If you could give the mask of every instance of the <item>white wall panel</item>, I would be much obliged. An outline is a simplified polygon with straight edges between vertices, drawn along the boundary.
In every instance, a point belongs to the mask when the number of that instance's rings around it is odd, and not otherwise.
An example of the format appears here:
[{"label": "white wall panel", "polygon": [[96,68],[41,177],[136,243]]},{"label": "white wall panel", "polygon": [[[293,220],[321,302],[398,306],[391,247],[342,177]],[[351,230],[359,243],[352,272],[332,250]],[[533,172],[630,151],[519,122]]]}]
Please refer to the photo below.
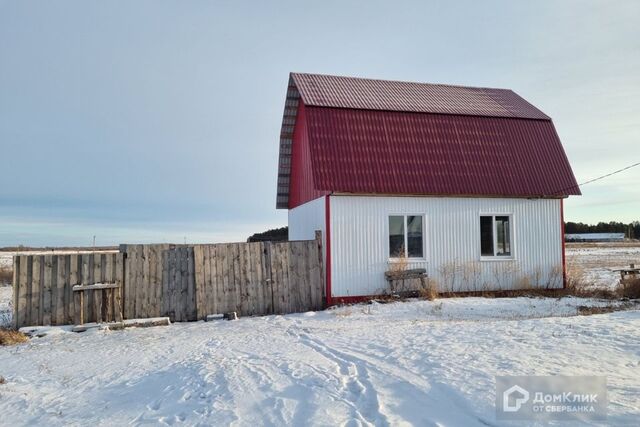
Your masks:
[{"label": "white wall panel", "polygon": [[[383,273],[389,269],[388,240],[388,216],[392,214],[423,214],[425,218],[425,259],[410,263],[410,268],[426,268],[429,275],[438,285],[440,291],[473,291],[562,286],[562,254],[560,200],[554,199],[535,200],[488,198],[386,197],[333,195],[331,199],[332,291],[334,297],[382,294],[388,289]],[[482,260],[480,256],[480,213],[512,214],[512,248],[514,255],[512,260]]]},{"label": "white wall panel", "polygon": [[315,239],[315,231],[320,229],[323,233],[323,241],[325,236],[325,197],[321,197],[313,200],[288,211],[288,226],[289,240],[311,240]]}]

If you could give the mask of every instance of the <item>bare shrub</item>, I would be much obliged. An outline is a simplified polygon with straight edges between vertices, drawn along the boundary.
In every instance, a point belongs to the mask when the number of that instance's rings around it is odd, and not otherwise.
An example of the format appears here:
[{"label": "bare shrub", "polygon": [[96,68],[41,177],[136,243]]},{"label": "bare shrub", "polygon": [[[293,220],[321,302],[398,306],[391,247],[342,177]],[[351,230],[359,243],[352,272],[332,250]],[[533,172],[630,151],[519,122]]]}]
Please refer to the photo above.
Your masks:
[{"label": "bare shrub", "polygon": [[6,381],[4,377],[2,376],[0,376],[0,385],[5,384]]},{"label": "bare shrub", "polygon": [[432,279],[428,279],[425,287],[418,292],[418,296],[423,299],[427,299],[427,300],[431,301],[435,300],[438,296],[438,291],[437,282]]},{"label": "bare shrub", "polygon": [[640,299],[640,279],[629,279],[621,281],[621,282],[618,288],[618,292],[620,296],[624,298],[635,299]]},{"label": "bare shrub", "polygon": [[576,289],[583,288],[587,286],[586,273],[583,267],[577,264],[568,264],[566,272],[566,287],[572,289]]},{"label": "bare shrub", "polygon": [[549,289],[556,289],[562,287],[563,279],[563,266],[557,265],[550,270],[547,275],[546,288]]},{"label": "bare shrub", "polygon": [[514,286],[516,290],[525,290],[533,288],[531,277],[528,275],[523,275],[525,276],[520,276],[515,282]]},{"label": "bare shrub", "polygon": [[456,259],[452,261],[447,263],[442,264],[438,269],[442,283],[441,291],[448,293],[455,292],[457,282],[457,278],[460,268]]},{"label": "bare shrub", "polygon": [[613,290],[605,288],[585,286],[584,282],[580,282],[575,280],[570,281],[568,278],[566,288],[555,291],[561,296],[573,296],[583,298],[610,299],[618,299],[618,293]]},{"label": "bare shrub", "polygon": [[400,249],[397,257],[394,257],[392,262],[390,262],[389,271],[394,272],[402,272],[408,270],[408,259],[405,254],[404,245]]},{"label": "bare shrub", "polygon": [[28,341],[28,337],[22,333],[16,330],[0,328],[0,346],[4,346],[13,345],[21,343]]},{"label": "bare shrub", "polygon": [[481,283],[482,274],[480,262],[468,262],[461,265],[461,273],[463,284],[465,284],[468,289],[472,291],[478,291],[482,290],[485,284]]}]

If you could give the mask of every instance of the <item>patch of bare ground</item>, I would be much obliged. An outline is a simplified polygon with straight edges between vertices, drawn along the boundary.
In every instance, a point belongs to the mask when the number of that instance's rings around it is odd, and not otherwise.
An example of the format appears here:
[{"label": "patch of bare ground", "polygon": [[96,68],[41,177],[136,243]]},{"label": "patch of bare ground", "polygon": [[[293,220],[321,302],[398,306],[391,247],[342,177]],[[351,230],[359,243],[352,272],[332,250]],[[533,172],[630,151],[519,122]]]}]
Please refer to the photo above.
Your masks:
[{"label": "patch of bare ground", "polygon": [[28,341],[28,337],[24,334],[18,331],[11,329],[0,328],[0,346],[8,346],[23,343]]}]

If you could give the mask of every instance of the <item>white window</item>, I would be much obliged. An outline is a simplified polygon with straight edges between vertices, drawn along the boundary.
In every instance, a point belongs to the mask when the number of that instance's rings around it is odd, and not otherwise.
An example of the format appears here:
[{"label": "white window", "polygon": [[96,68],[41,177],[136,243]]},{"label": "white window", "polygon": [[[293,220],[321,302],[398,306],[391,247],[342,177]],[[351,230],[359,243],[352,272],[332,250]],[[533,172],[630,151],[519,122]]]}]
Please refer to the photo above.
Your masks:
[{"label": "white window", "polygon": [[510,215],[480,215],[480,222],[481,257],[512,257],[512,230],[511,226],[512,222]]},{"label": "white window", "polygon": [[406,257],[409,258],[424,258],[424,221],[423,216],[417,215],[391,215],[389,218],[389,257],[394,258]]}]

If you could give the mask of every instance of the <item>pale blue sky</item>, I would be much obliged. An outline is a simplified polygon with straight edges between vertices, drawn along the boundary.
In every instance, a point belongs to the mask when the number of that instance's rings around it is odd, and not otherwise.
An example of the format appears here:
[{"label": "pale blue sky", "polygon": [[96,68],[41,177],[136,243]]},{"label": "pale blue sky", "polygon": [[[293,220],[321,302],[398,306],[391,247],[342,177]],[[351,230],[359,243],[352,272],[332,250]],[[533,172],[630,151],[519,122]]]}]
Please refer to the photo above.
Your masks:
[{"label": "pale blue sky", "polygon": [[[552,117],[579,182],[640,160],[640,1],[466,1],[454,2],[400,1],[253,1],[0,1],[0,246],[19,244],[38,245],[89,244],[94,234],[98,244],[159,241],[242,241],[253,232],[286,224],[286,211],[275,211],[278,137],[289,71],[294,71],[455,84],[511,88]],[[640,167],[583,188],[584,196],[572,198],[564,204],[567,221],[640,220]]]}]

